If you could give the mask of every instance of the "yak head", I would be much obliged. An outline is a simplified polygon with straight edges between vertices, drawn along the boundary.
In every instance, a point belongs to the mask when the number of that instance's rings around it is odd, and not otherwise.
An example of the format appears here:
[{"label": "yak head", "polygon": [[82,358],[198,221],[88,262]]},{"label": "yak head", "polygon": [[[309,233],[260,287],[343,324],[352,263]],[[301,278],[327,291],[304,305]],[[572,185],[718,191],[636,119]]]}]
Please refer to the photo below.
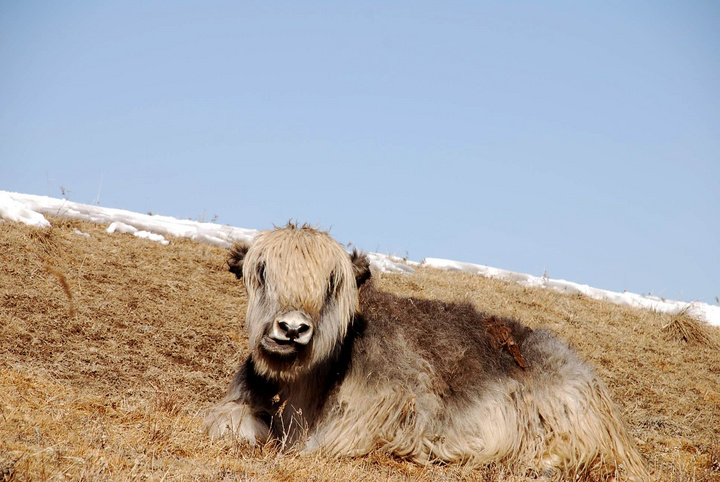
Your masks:
[{"label": "yak head", "polygon": [[366,256],[356,251],[350,254],[326,232],[305,225],[289,224],[285,227],[262,232],[255,237],[251,244],[237,244],[231,249],[228,263],[231,272],[243,281],[248,293],[248,305],[246,321],[253,361],[258,372],[266,377],[283,380],[291,380],[324,362],[332,360],[339,350],[358,307],[358,287],[370,277],[369,263]]}]

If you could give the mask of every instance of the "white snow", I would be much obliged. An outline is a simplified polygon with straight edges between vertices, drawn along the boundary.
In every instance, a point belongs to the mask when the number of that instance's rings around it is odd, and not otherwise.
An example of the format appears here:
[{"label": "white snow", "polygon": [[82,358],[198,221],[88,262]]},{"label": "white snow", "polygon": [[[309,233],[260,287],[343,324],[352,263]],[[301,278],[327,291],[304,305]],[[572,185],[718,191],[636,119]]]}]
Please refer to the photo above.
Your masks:
[{"label": "white snow", "polygon": [[367,255],[371,265],[371,269],[381,271],[379,272],[397,273],[412,274],[420,263],[405,260],[392,256],[376,253],[367,253]]},{"label": "white snow", "polygon": [[43,215],[30,208],[26,207],[24,203],[16,200],[12,197],[10,192],[0,191],[0,217],[7,220],[24,223],[30,225],[44,227],[50,227],[50,224]]},{"label": "white snow", "polygon": [[592,287],[564,280],[559,280],[540,277],[480,265],[433,258],[428,258],[422,263],[426,266],[442,269],[462,271],[502,280],[515,282],[530,287],[540,287],[570,294],[580,293],[594,299],[605,301],[620,305],[643,308],[658,312],[673,314],[684,312],[686,315],[713,325],[720,326],[720,307],[698,302],[671,301],[652,296],[646,296],[627,292],[619,293]]},{"label": "white snow", "polygon": [[[77,203],[63,199],[59,199],[42,196],[0,191],[0,216],[10,220],[49,227],[50,223],[44,218],[44,214],[65,218],[75,219],[110,225],[117,222],[115,229],[121,232],[134,234],[135,231],[124,231],[131,227],[138,231],[144,231],[165,237],[170,236],[186,238],[228,248],[235,241],[250,241],[258,230],[238,228],[210,223],[204,223],[188,220],[183,220],[167,216],[144,214],[124,210]],[[20,208],[28,216],[35,216],[46,224],[32,223],[11,215]],[[5,211],[11,214],[6,217]]]},{"label": "white snow", "polygon": [[164,245],[168,245],[169,243],[162,234],[155,234],[145,230],[139,230],[133,226],[117,221],[110,224],[110,226],[105,230],[110,234],[117,232],[134,235],[134,236],[158,242]]},{"label": "white snow", "polygon": [[133,234],[139,231],[138,229],[130,225],[117,221],[110,224],[106,230],[107,233],[112,234],[116,232],[127,234]]},{"label": "white snow", "polygon": [[[166,216],[142,214],[124,210],[77,203],[66,200],[34,195],[0,191],[0,218],[40,227],[51,227],[44,214],[104,224],[108,224],[107,233],[117,232],[129,234],[164,244],[170,244],[165,236],[185,238],[228,248],[233,242],[242,241],[249,242],[258,232],[257,230],[240,228],[223,225],[184,220]],[[411,273],[419,266],[462,271],[536,287],[551,289],[565,293],[580,293],[592,298],[627,306],[643,308],[659,312],[675,314],[683,312],[687,315],[715,326],[720,326],[720,307],[698,302],[670,301],[651,296],[646,296],[630,293],[617,293],[567,281],[534,276],[480,265],[433,258],[428,258],[419,263],[377,253],[368,253],[372,269],[384,272]],[[75,234],[88,235],[77,230]]]}]

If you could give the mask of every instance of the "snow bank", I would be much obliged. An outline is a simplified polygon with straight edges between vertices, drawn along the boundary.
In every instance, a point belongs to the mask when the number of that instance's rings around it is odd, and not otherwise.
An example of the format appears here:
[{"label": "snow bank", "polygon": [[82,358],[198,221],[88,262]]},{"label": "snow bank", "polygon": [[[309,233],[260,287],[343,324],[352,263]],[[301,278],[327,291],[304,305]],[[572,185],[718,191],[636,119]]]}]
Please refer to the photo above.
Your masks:
[{"label": "snow bank", "polygon": [[117,232],[134,235],[134,236],[153,241],[158,242],[164,245],[168,245],[170,243],[162,235],[143,230],[139,230],[133,226],[117,221],[110,224],[110,226],[105,230],[110,234]]},{"label": "snow bank", "polygon": [[4,191],[0,191],[0,217],[7,220],[24,223],[30,225],[42,227],[50,227],[50,223],[37,211],[27,207],[23,202],[15,200],[10,193]]},{"label": "snow bank", "polygon": [[410,261],[405,261],[395,257],[377,253],[366,253],[370,262],[371,270],[376,270],[380,272],[394,273],[411,274],[415,271],[415,267],[419,266],[419,263]]},{"label": "snow bank", "polygon": [[535,276],[474,264],[434,258],[428,258],[422,263],[426,266],[442,269],[461,271],[507,281],[511,281],[530,287],[539,287],[549,289],[568,294],[580,293],[594,299],[610,302],[615,304],[648,309],[657,312],[675,314],[684,312],[686,315],[713,325],[720,326],[720,307],[698,302],[671,301],[652,296],[647,296],[631,293],[618,293],[564,280],[558,280]]},{"label": "snow bank", "polygon": [[[135,213],[130,211],[77,203],[62,199],[0,191],[0,215],[4,218],[21,222],[26,221],[5,215],[3,208],[7,206],[19,206],[41,219],[46,224],[26,223],[35,225],[50,226],[49,222],[44,218],[44,214],[65,218],[75,219],[109,225],[116,224],[112,232],[117,230],[142,237],[160,239],[149,235],[169,236],[180,237],[228,248],[233,243],[239,241],[250,241],[258,230],[237,228],[213,223],[204,223],[165,216]],[[149,234],[135,234],[143,231]]]},{"label": "snow bank", "polygon": [[[104,224],[108,224],[107,233],[122,232],[168,245],[167,236],[184,238],[228,248],[232,243],[240,241],[249,242],[257,234],[257,230],[233,227],[211,223],[204,223],[165,216],[140,214],[129,211],[83,204],[48,197],[0,191],[0,218],[41,227],[50,227],[43,214]],[[420,265],[442,269],[462,271],[518,283],[528,286],[551,289],[565,293],[580,293],[592,298],[627,306],[638,307],[671,314],[684,312],[689,316],[720,327],[720,307],[698,302],[667,301],[656,297],[627,293],[617,293],[563,280],[555,280],[473,264],[433,258],[429,258],[420,263],[408,261],[377,253],[368,253],[372,270],[384,272],[411,273]]]}]

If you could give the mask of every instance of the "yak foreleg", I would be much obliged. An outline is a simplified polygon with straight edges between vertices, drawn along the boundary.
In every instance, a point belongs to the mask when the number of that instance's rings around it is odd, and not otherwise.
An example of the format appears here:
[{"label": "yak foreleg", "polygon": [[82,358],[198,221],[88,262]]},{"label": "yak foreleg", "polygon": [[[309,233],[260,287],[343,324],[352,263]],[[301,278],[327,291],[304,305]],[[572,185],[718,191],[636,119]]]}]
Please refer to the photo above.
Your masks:
[{"label": "yak foreleg", "polygon": [[267,423],[260,417],[253,413],[251,407],[245,404],[230,400],[222,402],[215,407],[205,419],[205,430],[213,441],[227,434],[229,434],[241,440],[249,442],[252,445],[261,444],[267,441],[270,429]]},{"label": "yak foreleg", "polygon": [[263,392],[267,392],[270,387],[266,387],[262,380],[258,380],[251,360],[249,358],[246,363],[241,366],[230,386],[226,397],[212,409],[205,419],[204,425],[206,433],[214,440],[228,434],[253,445],[265,443],[268,439],[270,434],[269,416],[263,403]]}]

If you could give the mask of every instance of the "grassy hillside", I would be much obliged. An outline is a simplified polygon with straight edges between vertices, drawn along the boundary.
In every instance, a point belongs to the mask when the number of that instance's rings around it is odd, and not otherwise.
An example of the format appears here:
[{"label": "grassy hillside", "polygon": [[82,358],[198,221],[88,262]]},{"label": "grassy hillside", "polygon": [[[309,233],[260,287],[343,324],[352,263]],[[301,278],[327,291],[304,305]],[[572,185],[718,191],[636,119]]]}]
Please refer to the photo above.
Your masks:
[{"label": "grassy hillside", "polygon": [[[40,229],[0,222],[0,480],[68,479],[73,480],[458,480],[518,480],[503,466],[478,469],[437,465],[421,466],[380,454],[338,461],[280,453],[272,446],[254,449],[227,440],[210,443],[201,431],[203,412],[223,395],[235,369],[248,351],[243,326],[246,297],[241,286],[225,268],[225,250],[177,239],[165,246],[126,235],[104,233],[104,226],[52,219],[53,229]],[[403,295],[470,302],[483,311],[518,317],[531,327],[546,326],[558,332],[595,366],[610,389],[657,480],[720,480],[720,330],[682,318],[620,307],[575,295],[570,296],[459,273],[422,269],[413,275],[382,275],[378,281],[381,288]]]}]

